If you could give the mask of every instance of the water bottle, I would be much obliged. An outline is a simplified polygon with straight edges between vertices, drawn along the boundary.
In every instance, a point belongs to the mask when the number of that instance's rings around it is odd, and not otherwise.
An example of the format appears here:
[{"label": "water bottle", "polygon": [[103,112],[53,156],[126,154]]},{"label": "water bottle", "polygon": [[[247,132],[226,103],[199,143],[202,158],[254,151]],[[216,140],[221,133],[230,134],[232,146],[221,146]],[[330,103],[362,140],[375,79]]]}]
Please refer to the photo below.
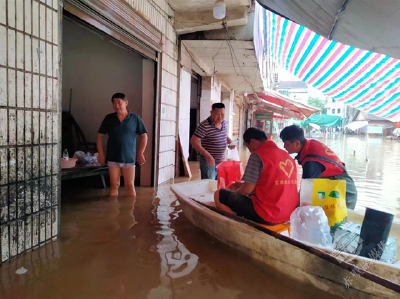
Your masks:
[{"label": "water bottle", "polygon": [[63,153],[63,159],[65,160],[69,160],[69,155],[67,149],[65,149]]}]

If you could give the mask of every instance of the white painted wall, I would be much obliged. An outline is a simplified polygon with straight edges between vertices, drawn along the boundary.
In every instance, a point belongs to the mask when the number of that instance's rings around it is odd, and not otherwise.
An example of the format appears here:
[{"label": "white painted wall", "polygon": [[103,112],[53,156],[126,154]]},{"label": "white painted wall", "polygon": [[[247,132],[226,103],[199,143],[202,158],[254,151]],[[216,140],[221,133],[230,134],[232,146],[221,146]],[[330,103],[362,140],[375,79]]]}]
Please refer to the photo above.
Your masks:
[{"label": "white painted wall", "polygon": [[233,117],[235,113],[234,112],[234,91],[229,92],[223,93],[223,98],[222,102],[224,103],[225,107],[225,121],[227,125],[228,129],[228,135],[231,139],[233,136]]},{"label": "white painted wall", "polygon": [[210,116],[211,106],[211,77],[202,77],[202,89],[200,101],[200,119],[199,121],[201,122]]},{"label": "white painted wall", "polygon": [[215,80],[211,77],[202,77],[202,92],[200,102],[200,122],[204,120],[210,116],[211,107],[213,103],[221,102],[221,84],[219,81]]},{"label": "white painted wall", "polygon": [[[330,97],[326,106],[327,110],[327,115],[332,115],[344,117],[345,107],[346,106],[342,103],[344,102],[336,102],[338,101],[333,102],[333,101]],[[338,112],[339,110],[337,109],[340,109],[340,112]],[[334,108],[334,112],[333,114],[333,110]]]},{"label": "white painted wall", "polygon": [[184,158],[188,160],[189,152],[189,139],[190,131],[189,133],[190,127],[190,115],[191,93],[191,74],[182,68],[181,67],[180,74],[180,82],[179,105],[179,120],[178,124],[179,128],[178,130],[180,141],[182,148]]},{"label": "white painted wall", "polygon": [[304,89],[292,89],[290,90],[289,91],[289,97],[294,100],[300,102],[304,104],[308,104],[307,103],[309,96],[308,90]]},{"label": "white painted wall", "polygon": [[211,91],[209,90],[202,90],[202,93],[200,101],[200,122],[206,119],[210,116],[211,106]]},{"label": "white painted wall", "polygon": [[212,104],[216,103],[221,102],[221,91],[222,87],[221,86],[221,82],[215,77],[211,77],[211,100]]},{"label": "white painted wall", "polygon": [[72,114],[85,134],[87,141],[95,141],[100,124],[106,115],[114,112],[111,101],[112,95],[117,92],[121,92],[127,95],[129,103],[128,110],[142,116],[142,58],[130,50],[117,46],[109,41],[98,36],[64,18],[63,23],[63,76],[62,105],[63,111],[68,111],[70,89],[72,88]]}]

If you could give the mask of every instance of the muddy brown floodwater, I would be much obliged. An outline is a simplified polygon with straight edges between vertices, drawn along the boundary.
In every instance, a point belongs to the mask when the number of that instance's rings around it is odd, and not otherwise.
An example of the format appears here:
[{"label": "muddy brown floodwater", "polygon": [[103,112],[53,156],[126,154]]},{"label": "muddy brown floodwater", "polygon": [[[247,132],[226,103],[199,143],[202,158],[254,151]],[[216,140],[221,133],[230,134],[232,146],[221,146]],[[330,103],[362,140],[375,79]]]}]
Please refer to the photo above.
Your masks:
[{"label": "muddy brown floodwater", "polygon": [[[319,134],[312,135],[311,137],[324,143],[329,147],[345,162],[348,172],[355,182],[358,192],[358,198],[356,210],[364,212],[366,207],[384,211],[392,214],[398,219],[400,219],[400,141],[387,139],[382,137],[368,138],[364,136],[349,136],[336,133],[337,134],[331,134],[324,138]],[[275,140],[279,146],[283,147],[282,141]],[[243,155],[246,156],[247,152],[243,150]]]},{"label": "muddy brown floodwater", "polygon": [[[138,188],[136,203],[132,198],[121,196],[117,199],[110,199],[106,194],[106,190],[78,187],[63,191],[63,197],[61,213],[61,236],[55,241],[4,264],[0,269],[0,299],[39,298],[97,299],[122,298],[170,299],[175,298],[208,299],[259,298],[336,298],[319,290],[295,282],[234,249],[218,241],[203,231],[193,226],[184,216],[175,197],[169,190],[169,185],[164,185],[157,190],[150,188]],[[29,270],[25,275],[16,275],[15,271],[22,266]],[[192,164],[196,176],[196,164]]]},{"label": "muddy brown floodwater", "polygon": [[[236,250],[218,241],[203,231],[193,226],[183,215],[178,202],[169,189],[169,184],[157,188],[138,188],[136,203],[133,198],[121,196],[117,199],[110,199],[107,195],[107,190],[79,186],[64,189],[61,213],[61,235],[58,239],[13,260],[0,268],[0,299],[36,298],[41,299],[70,298],[85,299],[132,298],[161,299],[184,298],[222,298],[336,298],[312,287],[293,281]],[[382,139],[364,139],[337,135],[324,140],[347,164],[349,171],[355,180],[359,191],[358,209],[368,206],[390,211],[399,217],[400,165],[400,144]],[[29,270],[25,275],[16,275],[15,271],[22,266]],[[194,175],[198,177],[198,165],[191,163]],[[248,152],[242,150],[241,157],[248,157]],[[369,143],[369,162],[365,160]],[[182,177],[177,182],[186,180]]]}]

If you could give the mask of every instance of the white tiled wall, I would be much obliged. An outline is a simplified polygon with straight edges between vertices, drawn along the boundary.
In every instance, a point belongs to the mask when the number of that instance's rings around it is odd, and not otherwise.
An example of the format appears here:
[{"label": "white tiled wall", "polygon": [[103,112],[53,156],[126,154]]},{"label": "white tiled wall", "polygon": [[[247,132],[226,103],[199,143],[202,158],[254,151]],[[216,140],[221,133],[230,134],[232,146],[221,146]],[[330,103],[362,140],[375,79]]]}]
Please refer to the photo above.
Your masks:
[{"label": "white tiled wall", "polygon": [[166,0],[127,0],[127,2],[157,28],[163,35],[162,71],[161,102],[161,111],[159,159],[159,172],[158,183],[161,184],[173,178],[175,171],[175,150],[176,128],[178,77],[178,54],[176,33],[171,23],[173,19],[174,13]]},{"label": "white tiled wall", "polygon": [[1,263],[58,235],[59,185],[59,123],[60,119],[58,108],[59,96],[58,83],[59,77],[58,38],[59,22],[58,13],[58,1],[22,0],[0,0],[0,162],[1,166],[0,191],[0,241]]},{"label": "white tiled wall", "polygon": [[177,90],[178,86],[177,71],[178,64],[174,57],[176,51],[176,47],[164,47],[165,52],[163,52],[162,57],[163,63],[161,95],[161,118],[160,131],[159,162],[159,185],[173,178],[175,173],[175,148],[177,116]]}]

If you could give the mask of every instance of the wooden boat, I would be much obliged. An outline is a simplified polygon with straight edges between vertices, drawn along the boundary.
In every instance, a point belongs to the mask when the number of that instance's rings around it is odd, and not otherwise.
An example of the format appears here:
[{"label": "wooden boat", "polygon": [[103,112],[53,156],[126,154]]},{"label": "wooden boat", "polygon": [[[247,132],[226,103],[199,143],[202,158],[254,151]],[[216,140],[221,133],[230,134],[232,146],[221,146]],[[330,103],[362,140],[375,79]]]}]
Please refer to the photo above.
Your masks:
[{"label": "wooden boat", "polygon": [[[223,242],[282,272],[296,280],[309,284],[329,293],[345,298],[400,298],[400,267],[390,264],[353,255],[345,254],[334,251],[296,240],[287,236],[273,231],[263,226],[236,216],[216,210],[213,201],[213,194],[216,189],[216,182],[208,180],[181,183],[172,185],[171,189],[178,199],[185,215],[193,224]],[[353,211],[348,211],[348,220],[362,225],[363,215]],[[394,221],[390,235],[397,237],[400,241],[400,221]],[[366,264],[370,266],[366,270],[362,270]]]}]

